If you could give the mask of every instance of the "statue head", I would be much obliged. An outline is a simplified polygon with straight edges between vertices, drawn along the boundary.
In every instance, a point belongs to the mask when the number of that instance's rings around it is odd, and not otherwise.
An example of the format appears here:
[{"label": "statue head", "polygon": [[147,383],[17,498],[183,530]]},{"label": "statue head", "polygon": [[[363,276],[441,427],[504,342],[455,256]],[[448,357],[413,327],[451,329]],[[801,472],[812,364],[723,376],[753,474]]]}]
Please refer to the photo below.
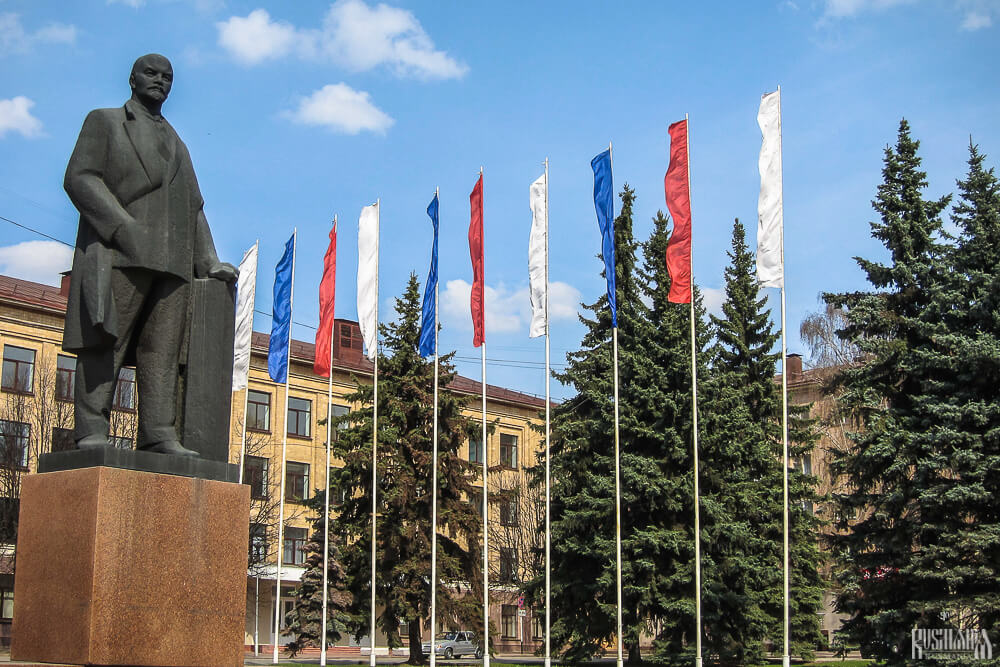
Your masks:
[{"label": "statue head", "polygon": [[168,96],[172,86],[173,74],[171,63],[166,57],[158,54],[147,54],[137,59],[134,64],[129,79],[129,83],[132,90],[132,97],[141,103],[152,112],[159,113],[162,104]]}]

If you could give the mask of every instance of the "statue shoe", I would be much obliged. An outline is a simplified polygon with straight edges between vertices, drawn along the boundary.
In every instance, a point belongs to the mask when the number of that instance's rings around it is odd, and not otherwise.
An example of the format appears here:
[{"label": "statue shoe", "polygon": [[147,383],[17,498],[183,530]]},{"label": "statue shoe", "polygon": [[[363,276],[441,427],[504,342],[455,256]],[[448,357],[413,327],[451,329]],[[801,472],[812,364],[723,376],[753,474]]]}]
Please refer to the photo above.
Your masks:
[{"label": "statue shoe", "polygon": [[80,450],[92,450],[111,446],[111,444],[106,436],[95,434],[91,434],[76,441],[76,447]]},{"label": "statue shoe", "polygon": [[199,455],[196,451],[185,448],[177,440],[166,440],[142,447],[139,451],[145,451],[175,456],[190,457],[198,457]]}]

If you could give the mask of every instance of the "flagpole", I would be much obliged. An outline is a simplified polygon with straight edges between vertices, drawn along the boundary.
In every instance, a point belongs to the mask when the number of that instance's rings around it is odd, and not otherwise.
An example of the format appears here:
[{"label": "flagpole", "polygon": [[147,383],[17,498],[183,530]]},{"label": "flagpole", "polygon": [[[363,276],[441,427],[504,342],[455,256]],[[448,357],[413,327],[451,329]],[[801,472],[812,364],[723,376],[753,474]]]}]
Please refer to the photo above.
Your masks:
[{"label": "flagpole", "polygon": [[[243,484],[246,443],[247,415],[248,405],[249,383],[249,358],[248,356],[247,385],[244,389],[244,403],[243,410],[244,422],[241,437],[241,443],[239,463],[239,483]],[[256,284],[256,277],[258,262],[258,255],[256,251],[255,254],[254,279]],[[259,242],[259,238],[255,243],[254,248],[258,250]],[[251,324],[253,315],[251,310]]]},{"label": "flagpole", "polygon": [[380,226],[380,197],[376,202],[376,241],[375,264],[375,347],[373,377],[373,432],[372,455],[372,521],[371,544],[371,567],[370,634],[370,649],[369,666],[374,667],[376,663],[375,650],[376,616],[376,547],[377,489],[377,444],[378,422],[378,273]]},{"label": "flagpole", "polygon": [[[615,512],[616,544],[616,581],[617,603],[617,667],[623,667],[623,652],[622,595],[621,541],[620,468],[619,411],[618,336],[618,329],[616,325],[612,330],[613,336],[614,396],[614,428]],[[609,163],[613,171],[612,145],[609,141]],[[613,202],[612,204],[612,222],[613,226]],[[616,267],[611,267],[612,271],[616,271]]]},{"label": "flagpole", "polygon": [[551,667],[550,623],[551,617],[550,609],[551,605],[550,572],[550,475],[550,346],[548,300],[549,283],[548,212],[548,157],[545,161],[545,326],[545,483],[545,607],[545,667]]},{"label": "flagpole", "polygon": [[[788,480],[789,459],[788,436],[788,400],[787,383],[788,371],[787,362],[784,263],[783,220],[780,231],[780,247],[782,274],[782,279],[780,288],[782,345],[782,415],[783,449],[783,614],[784,636],[782,661],[783,667],[790,667],[790,581],[789,556],[789,497]],[[782,178],[781,160],[782,156],[780,121],[778,139],[779,179]],[[780,84],[777,88],[779,120],[781,111],[780,104]],[[779,184],[779,191],[783,193],[783,184]]]},{"label": "flagpole", "polygon": [[291,329],[294,293],[295,262],[297,246],[297,227],[293,231],[293,248],[289,303],[289,325],[286,355],[285,401],[281,467],[280,472],[278,537],[277,544],[275,602],[275,620],[273,638],[273,663],[277,664],[278,660],[280,625],[280,596],[281,566],[283,550],[283,531],[287,445],[287,423],[289,399],[289,385],[291,365],[290,352],[290,346],[292,335]]},{"label": "flagpole", "polygon": [[[438,395],[439,373],[438,336],[438,284],[435,280],[434,305],[434,352],[434,396],[433,419],[432,472],[432,520],[431,543],[431,618],[430,667],[436,667],[436,616],[437,542],[437,483],[438,451]],[[437,187],[435,193],[435,200],[439,202],[439,192]]]},{"label": "flagpole", "polygon": [[[695,607],[696,639],[696,667],[702,666],[701,588],[700,512],[699,475],[698,434],[697,385],[697,356],[695,306],[693,268],[693,233],[692,233],[689,255],[690,289],[690,322],[692,381],[692,417],[694,497],[694,534],[696,603]],[[689,207],[691,196],[689,133],[689,123],[688,114],[685,114],[685,140]]]},{"label": "flagpole", "polygon": [[[488,562],[488,459],[487,432],[487,409],[485,313],[485,206],[481,203],[483,220],[482,239],[483,246],[481,255],[484,287],[483,298],[483,338],[481,348],[482,382],[482,432],[481,436],[482,450],[483,496],[482,502],[483,520],[483,575],[484,597],[484,630],[483,663],[484,667],[490,667],[489,636],[489,585]],[[484,179],[484,168],[480,167],[480,178]],[[483,191],[486,185],[483,181]]]},{"label": "flagpole", "polygon": [[[327,625],[328,603],[328,562],[329,540],[330,504],[329,498],[330,488],[330,478],[329,480],[332,434],[333,427],[332,420],[333,353],[333,338],[335,326],[331,326],[329,347],[328,384],[327,437],[326,448],[326,466],[325,470],[326,490],[324,504],[324,540],[323,563],[323,579],[320,665],[327,665]],[[337,226],[337,215],[335,214],[333,224],[335,237]]]}]

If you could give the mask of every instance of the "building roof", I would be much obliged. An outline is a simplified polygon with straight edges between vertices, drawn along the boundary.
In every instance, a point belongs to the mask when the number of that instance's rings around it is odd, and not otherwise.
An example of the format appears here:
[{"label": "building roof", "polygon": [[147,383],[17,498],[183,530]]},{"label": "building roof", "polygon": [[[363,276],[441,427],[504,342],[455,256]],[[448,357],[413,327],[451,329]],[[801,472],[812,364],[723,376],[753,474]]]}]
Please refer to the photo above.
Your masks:
[{"label": "building roof", "polygon": [[[68,277],[64,278],[63,287],[59,288],[6,276],[0,275],[0,301],[8,301],[31,307],[54,311],[64,315],[67,305]],[[531,407],[544,408],[545,402],[543,398],[494,385],[487,384],[487,398],[499,401]],[[341,354],[334,357],[334,367],[364,375],[372,375],[373,365],[363,354]],[[290,354],[293,361],[312,366],[315,356],[315,344],[293,339],[290,344]],[[481,395],[482,383],[457,375],[447,388],[458,393]],[[252,335],[251,347],[253,352],[260,355],[267,355],[269,334],[254,331]],[[337,322],[350,324],[357,328],[357,322],[337,318]],[[340,351],[340,345],[335,345],[335,354]]]}]

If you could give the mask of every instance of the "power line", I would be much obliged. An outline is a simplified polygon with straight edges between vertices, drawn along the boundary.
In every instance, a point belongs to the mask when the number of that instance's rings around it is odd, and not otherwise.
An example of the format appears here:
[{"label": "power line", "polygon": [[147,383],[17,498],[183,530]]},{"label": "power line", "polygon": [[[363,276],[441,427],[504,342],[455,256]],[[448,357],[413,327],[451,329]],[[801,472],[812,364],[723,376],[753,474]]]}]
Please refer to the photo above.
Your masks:
[{"label": "power line", "polygon": [[75,246],[62,240],[49,235],[36,229],[2,216],[0,216],[0,220],[4,221],[21,228],[53,241],[57,242],[72,248]]}]

